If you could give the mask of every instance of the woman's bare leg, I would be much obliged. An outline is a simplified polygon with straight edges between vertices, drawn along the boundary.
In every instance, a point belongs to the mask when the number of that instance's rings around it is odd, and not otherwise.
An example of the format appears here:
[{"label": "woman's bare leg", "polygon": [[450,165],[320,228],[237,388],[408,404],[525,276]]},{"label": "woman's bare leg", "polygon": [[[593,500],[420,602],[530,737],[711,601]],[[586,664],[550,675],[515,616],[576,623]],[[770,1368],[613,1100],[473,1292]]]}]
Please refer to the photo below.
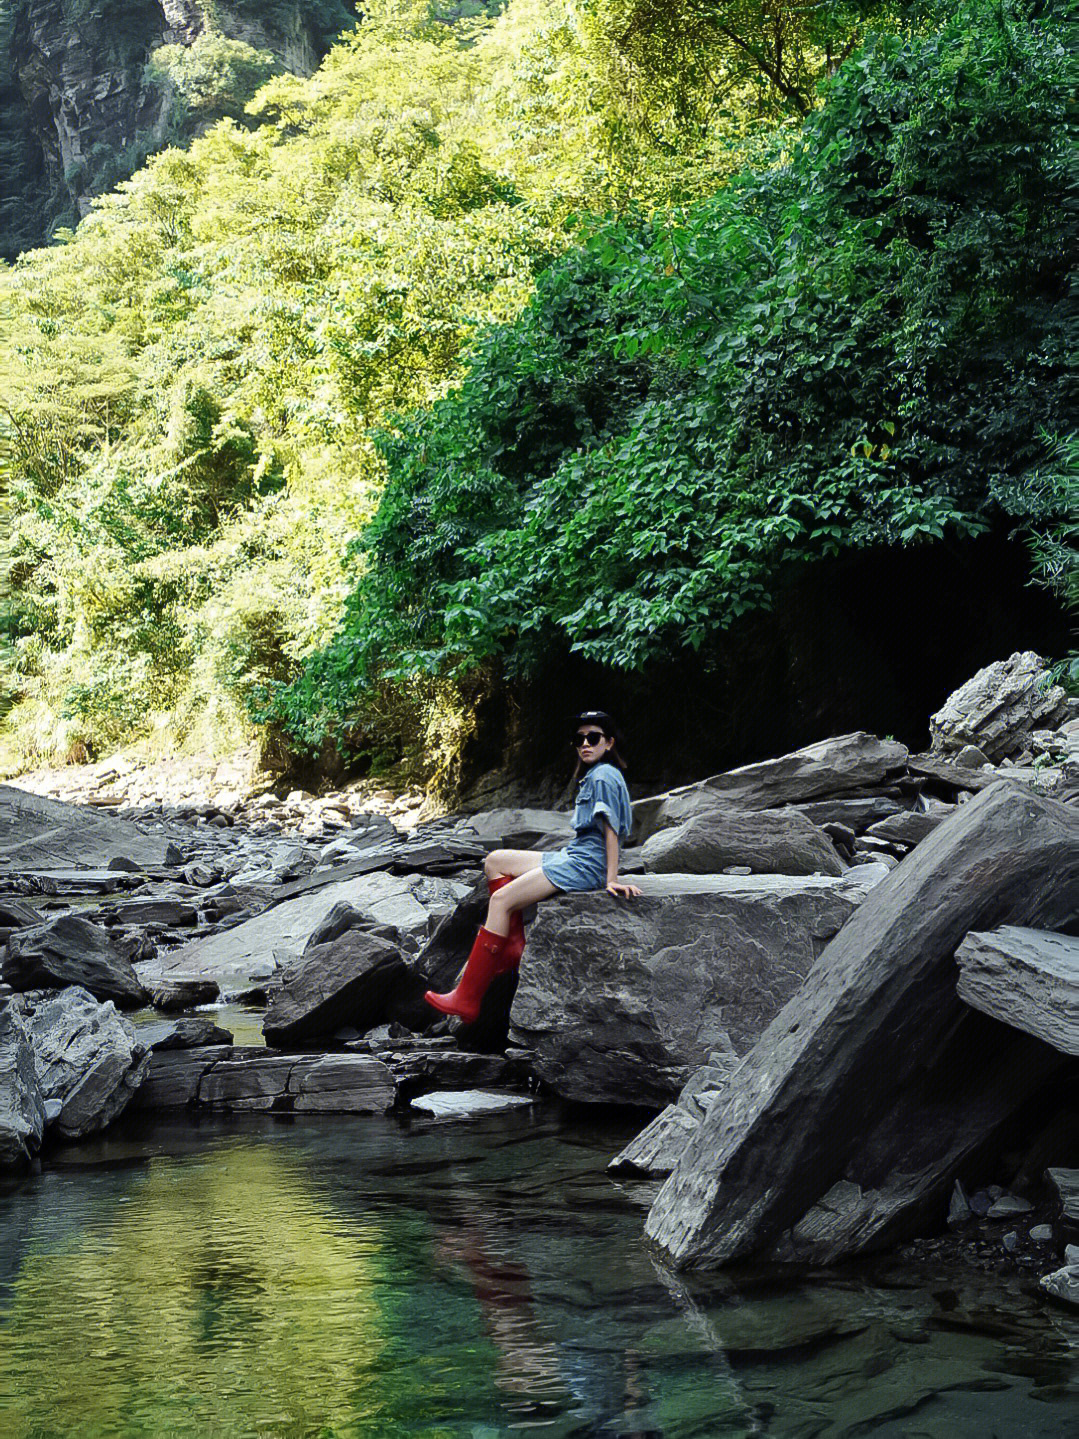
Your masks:
[{"label": "woman's bare leg", "polygon": [[517,877],[540,866],[543,854],[535,851],[525,851],[506,849],[498,849],[491,852],[484,861],[484,873],[489,881],[505,875]]},{"label": "woman's bare leg", "polygon": [[[509,935],[511,914],[549,897],[558,892],[557,888],[546,876],[540,867],[541,855],[528,854],[537,861],[511,882],[500,889],[491,897],[484,927],[492,933],[505,936]],[[518,854],[523,855],[529,852],[495,851],[496,855]]]}]

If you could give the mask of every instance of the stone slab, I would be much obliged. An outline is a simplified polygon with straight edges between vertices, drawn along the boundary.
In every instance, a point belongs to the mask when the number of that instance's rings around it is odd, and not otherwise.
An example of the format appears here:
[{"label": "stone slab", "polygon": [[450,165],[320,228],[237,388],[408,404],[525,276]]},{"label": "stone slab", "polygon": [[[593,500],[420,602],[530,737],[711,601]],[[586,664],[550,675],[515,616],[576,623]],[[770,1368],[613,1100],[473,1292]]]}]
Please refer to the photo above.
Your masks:
[{"label": "stone slab", "polygon": [[1066,1054],[1079,1055],[1079,938],[1017,926],[1004,926],[992,932],[970,932],[955,951],[959,969],[957,992],[968,1005],[1006,1024],[1025,1030]]},{"label": "stone slab", "polygon": [[792,806],[815,824],[837,823],[845,825],[859,834],[870,824],[900,812],[902,807],[896,800],[884,795],[870,795],[870,796],[809,802]]},{"label": "stone slab", "polygon": [[231,1056],[217,1061],[205,1073],[199,1085],[197,1098],[200,1107],[233,1112],[264,1111],[285,1107],[285,1099],[289,1092],[289,1080],[298,1062],[297,1056],[282,1056],[260,1049],[246,1056],[238,1046]]},{"label": "stone slab", "polygon": [[157,1050],[151,1052],[150,1061],[140,1086],[131,1103],[132,1110],[155,1110],[184,1108],[197,1102],[200,1081],[216,1061],[233,1054],[233,1045],[220,1045],[193,1049]]},{"label": "stone slab", "polygon": [[19,872],[52,868],[65,869],[74,865],[104,869],[112,859],[127,858],[142,866],[158,866],[164,863],[168,840],[144,833],[134,822],[25,791],[14,784],[0,785],[0,870]]},{"label": "stone slab", "polygon": [[475,1119],[498,1113],[530,1107],[534,1102],[530,1096],[482,1091],[435,1091],[411,1101],[411,1108],[423,1116],[442,1121]]},{"label": "stone slab", "polygon": [[711,1267],[773,1246],[842,1179],[864,1191],[838,1252],[857,1252],[904,1238],[938,1200],[944,1208],[960,1164],[1067,1062],[1046,1045],[964,1009],[955,991],[954,952],[967,931],[1006,924],[1065,924],[1079,909],[1079,816],[1068,807],[1000,784],[962,806],[880,884],[820,956],[799,992],[781,1010],[743,1061],[720,1103],[712,1106],[657,1198],[646,1225],[649,1237],[680,1267]]},{"label": "stone slab", "polygon": [[384,1114],[391,1109],[395,1101],[396,1087],[393,1072],[386,1064],[371,1056],[329,1054],[308,1060],[303,1060],[293,1069],[288,1082],[288,1093],[295,1096],[293,1107],[296,1112]]}]

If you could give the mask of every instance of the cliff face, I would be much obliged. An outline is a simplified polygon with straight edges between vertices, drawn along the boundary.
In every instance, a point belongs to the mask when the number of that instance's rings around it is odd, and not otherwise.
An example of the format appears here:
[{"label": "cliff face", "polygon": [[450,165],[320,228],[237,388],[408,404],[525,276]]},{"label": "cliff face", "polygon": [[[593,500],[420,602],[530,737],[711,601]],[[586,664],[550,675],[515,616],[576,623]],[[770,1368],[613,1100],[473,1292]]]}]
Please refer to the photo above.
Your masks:
[{"label": "cliff face", "polygon": [[129,175],[148,155],[171,140],[185,140],[225,112],[207,105],[177,132],[177,96],[167,77],[146,72],[149,59],[161,45],[189,47],[209,33],[272,54],[279,67],[299,74],[311,74],[336,34],[356,19],[350,0],[263,0],[72,0],[0,0],[0,100],[5,138],[5,201],[0,213],[0,251],[9,257],[27,244],[41,242],[57,224],[73,224],[87,211],[91,197]]}]

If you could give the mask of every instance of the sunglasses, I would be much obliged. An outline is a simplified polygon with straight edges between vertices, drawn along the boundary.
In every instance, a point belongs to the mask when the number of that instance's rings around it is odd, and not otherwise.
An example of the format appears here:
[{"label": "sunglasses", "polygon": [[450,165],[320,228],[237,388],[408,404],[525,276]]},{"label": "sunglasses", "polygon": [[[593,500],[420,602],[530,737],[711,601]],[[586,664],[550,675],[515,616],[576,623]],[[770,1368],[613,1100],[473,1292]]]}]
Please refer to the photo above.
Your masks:
[{"label": "sunglasses", "polygon": [[589,731],[589,732],[577,735],[572,743],[576,749],[586,745],[591,746],[595,746],[605,737],[603,733],[598,731]]}]

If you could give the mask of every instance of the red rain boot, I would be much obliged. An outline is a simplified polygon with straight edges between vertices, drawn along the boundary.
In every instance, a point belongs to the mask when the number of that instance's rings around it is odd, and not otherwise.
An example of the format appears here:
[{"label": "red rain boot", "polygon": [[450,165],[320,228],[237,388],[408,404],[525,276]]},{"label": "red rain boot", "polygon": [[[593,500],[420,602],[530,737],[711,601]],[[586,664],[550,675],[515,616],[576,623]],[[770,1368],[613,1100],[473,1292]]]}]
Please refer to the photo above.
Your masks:
[{"label": "red rain boot", "polygon": [[443,1013],[456,1015],[471,1025],[479,1016],[482,1000],[492,980],[499,971],[499,965],[509,938],[480,927],[462,975],[453,990],[442,995],[429,991],[424,994],[425,1001]]},{"label": "red rain boot", "polygon": [[[525,945],[525,931],[520,913],[516,911],[510,915],[509,933],[506,946],[500,961],[498,974],[518,968]],[[488,880],[489,895],[493,895],[496,891],[512,881],[513,876],[504,875]]]}]

